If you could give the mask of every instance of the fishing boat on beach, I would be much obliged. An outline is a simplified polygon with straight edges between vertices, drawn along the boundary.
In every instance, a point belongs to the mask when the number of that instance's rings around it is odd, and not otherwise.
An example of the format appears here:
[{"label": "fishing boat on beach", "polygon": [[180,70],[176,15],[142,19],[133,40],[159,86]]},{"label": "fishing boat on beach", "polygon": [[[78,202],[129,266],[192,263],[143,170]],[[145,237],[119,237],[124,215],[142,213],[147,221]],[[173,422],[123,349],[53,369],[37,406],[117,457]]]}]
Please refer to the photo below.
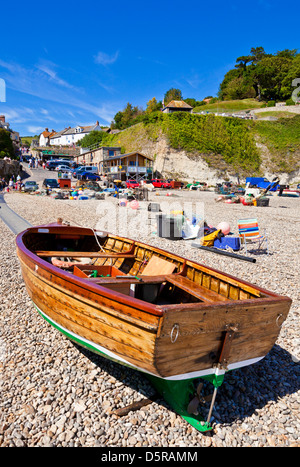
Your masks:
[{"label": "fishing boat on beach", "polygon": [[[26,288],[37,310],[43,318],[75,343],[116,362],[142,372],[147,375],[169,404],[199,431],[211,430],[210,421],[217,388],[221,385],[227,371],[255,363],[264,357],[274,345],[291,305],[291,299],[266,290],[222,272],[141,242],[88,228],[64,225],[60,219],[57,223],[29,228],[19,234],[16,239],[17,251]],[[204,378],[213,383],[214,393],[206,422],[189,407],[195,381]]]}]

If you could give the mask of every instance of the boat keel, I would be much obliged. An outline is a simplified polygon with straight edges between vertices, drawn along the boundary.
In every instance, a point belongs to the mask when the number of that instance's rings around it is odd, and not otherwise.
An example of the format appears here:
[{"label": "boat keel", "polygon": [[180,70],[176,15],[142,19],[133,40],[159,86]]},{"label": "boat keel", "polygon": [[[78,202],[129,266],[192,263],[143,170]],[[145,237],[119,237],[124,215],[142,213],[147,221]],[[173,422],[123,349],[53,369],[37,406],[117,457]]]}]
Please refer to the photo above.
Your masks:
[{"label": "boat keel", "polygon": [[[171,408],[192,426],[200,432],[205,432],[213,429],[210,423],[218,389],[222,385],[224,378],[224,373],[222,374],[214,374],[192,379],[184,380],[168,380],[148,375],[146,376],[157,391],[158,391]],[[203,397],[200,393],[202,387],[201,378],[213,384],[213,391],[212,395]],[[203,405],[210,400],[210,406],[206,420],[198,411],[199,405]]]}]

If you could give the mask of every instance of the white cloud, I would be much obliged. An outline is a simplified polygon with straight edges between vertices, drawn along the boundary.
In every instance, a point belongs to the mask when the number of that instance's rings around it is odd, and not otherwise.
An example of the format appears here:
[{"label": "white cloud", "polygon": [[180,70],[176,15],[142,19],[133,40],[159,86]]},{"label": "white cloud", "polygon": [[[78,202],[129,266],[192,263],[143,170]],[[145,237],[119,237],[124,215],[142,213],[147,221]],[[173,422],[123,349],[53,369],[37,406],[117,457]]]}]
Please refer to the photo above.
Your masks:
[{"label": "white cloud", "polygon": [[39,126],[29,125],[28,127],[27,125],[27,130],[32,134],[37,134],[41,133],[44,129],[44,128]]},{"label": "white cloud", "polygon": [[[75,113],[85,112],[90,114],[98,120],[102,119],[106,122],[111,122],[117,110],[115,106],[106,104],[97,105],[94,98],[87,98],[85,101],[82,97],[82,91],[66,81],[60,78],[54,70],[55,65],[51,62],[44,63],[35,67],[27,68],[15,63],[6,62],[0,59],[0,65],[5,71],[2,75],[6,83],[8,88],[28,95],[36,97],[44,101],[64,105],[64,116],[68,110]],[[24,112],[23,116],[14,114],[10,117],[21,118],[24,122]],[[45,120],[46,113],[45,110],[38,114]],[[59,114],[61,109],[56,105]],[[57,122],[62,120],[58,117]],[[51,120],[56,121],[52,116]],[[49,114],[46,119],[50,119]],[[30,120],[27,117],[26,121]]]},{"label": "white cloud", "polygon": [[40,64],[36,66],[36,68],[46,74],[50,79],[52,81],[58,85],[70,89],[75,89],[75,87],[66,81],[62,79],[58,76],[56,71],[52,68],[56,65],[50,62],[47,62],[47,63]]},{"label": "white cloud", "polygon": [[118,50],[115,54],[111,55],[109,55],[103,52],[99,51],[97,55],[94,58],[95,63],[100,64],[105,66],[108,65],[113,64],[118,58],[119,54]]},{"label": "white cloud", "polygon": [[106,91],[111,94],[112,94],[116,91],[115,90],[112,86],[109,86],[99,81],[97,81],[98,85],[100,86]]},{"label": "white cloud", "polygon": [[198,89],[200,84],[204,81],[197,76],[199,75],[195,75],[189,78],[186,78],[186,80],[189,85],[190,86],[195,89]]}]

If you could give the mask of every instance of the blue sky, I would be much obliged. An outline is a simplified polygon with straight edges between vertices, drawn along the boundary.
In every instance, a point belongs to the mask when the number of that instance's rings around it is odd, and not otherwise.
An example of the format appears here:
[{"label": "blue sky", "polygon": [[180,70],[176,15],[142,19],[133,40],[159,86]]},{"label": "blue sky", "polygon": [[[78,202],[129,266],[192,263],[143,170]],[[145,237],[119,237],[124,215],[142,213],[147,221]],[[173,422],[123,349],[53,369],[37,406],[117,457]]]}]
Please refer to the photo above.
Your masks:
[{"label": "blue sky", "polygon": [[145,109],[148,101],[154,97],[161,101],[166,91],[173,87],[181,89],[184,98],[193,97],[200,100],[209,95],[216,95],[225,73],[235,66],[236,57],[250,53],[251,47],[263,46],[268,53],[274,53],[279,50],[299,48],[299,4],[291,1],[252,0],[252,2],[230,1],[203,2],[199,0],[124,1],[102,2],[92,0],[67,2],[53,0],[47,4],[29,0],[25,2],[3,2],[1,6],[1,31],[0,54],[0,77],[6,81],[6,102],[0,102],[0,114],[5,114],[12,128],[23,136],[38,134],[46,127],[58,131],[68,126],[93,124],[98,120],[101,125],[109,125],[115,114],[129,102]]}]

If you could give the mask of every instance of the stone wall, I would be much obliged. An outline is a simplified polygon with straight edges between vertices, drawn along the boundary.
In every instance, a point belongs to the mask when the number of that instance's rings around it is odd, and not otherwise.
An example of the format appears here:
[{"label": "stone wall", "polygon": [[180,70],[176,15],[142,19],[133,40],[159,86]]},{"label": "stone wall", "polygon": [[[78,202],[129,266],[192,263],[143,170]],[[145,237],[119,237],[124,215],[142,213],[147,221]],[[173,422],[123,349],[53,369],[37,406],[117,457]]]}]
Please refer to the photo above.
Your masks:
[{"label": "stone wall", "polygon": [[0,178],[4,178],[8,181],[14,174],[15,178],[20,172],[20,165],[19,161],[13,160],[8,160],[0,159]]}]

